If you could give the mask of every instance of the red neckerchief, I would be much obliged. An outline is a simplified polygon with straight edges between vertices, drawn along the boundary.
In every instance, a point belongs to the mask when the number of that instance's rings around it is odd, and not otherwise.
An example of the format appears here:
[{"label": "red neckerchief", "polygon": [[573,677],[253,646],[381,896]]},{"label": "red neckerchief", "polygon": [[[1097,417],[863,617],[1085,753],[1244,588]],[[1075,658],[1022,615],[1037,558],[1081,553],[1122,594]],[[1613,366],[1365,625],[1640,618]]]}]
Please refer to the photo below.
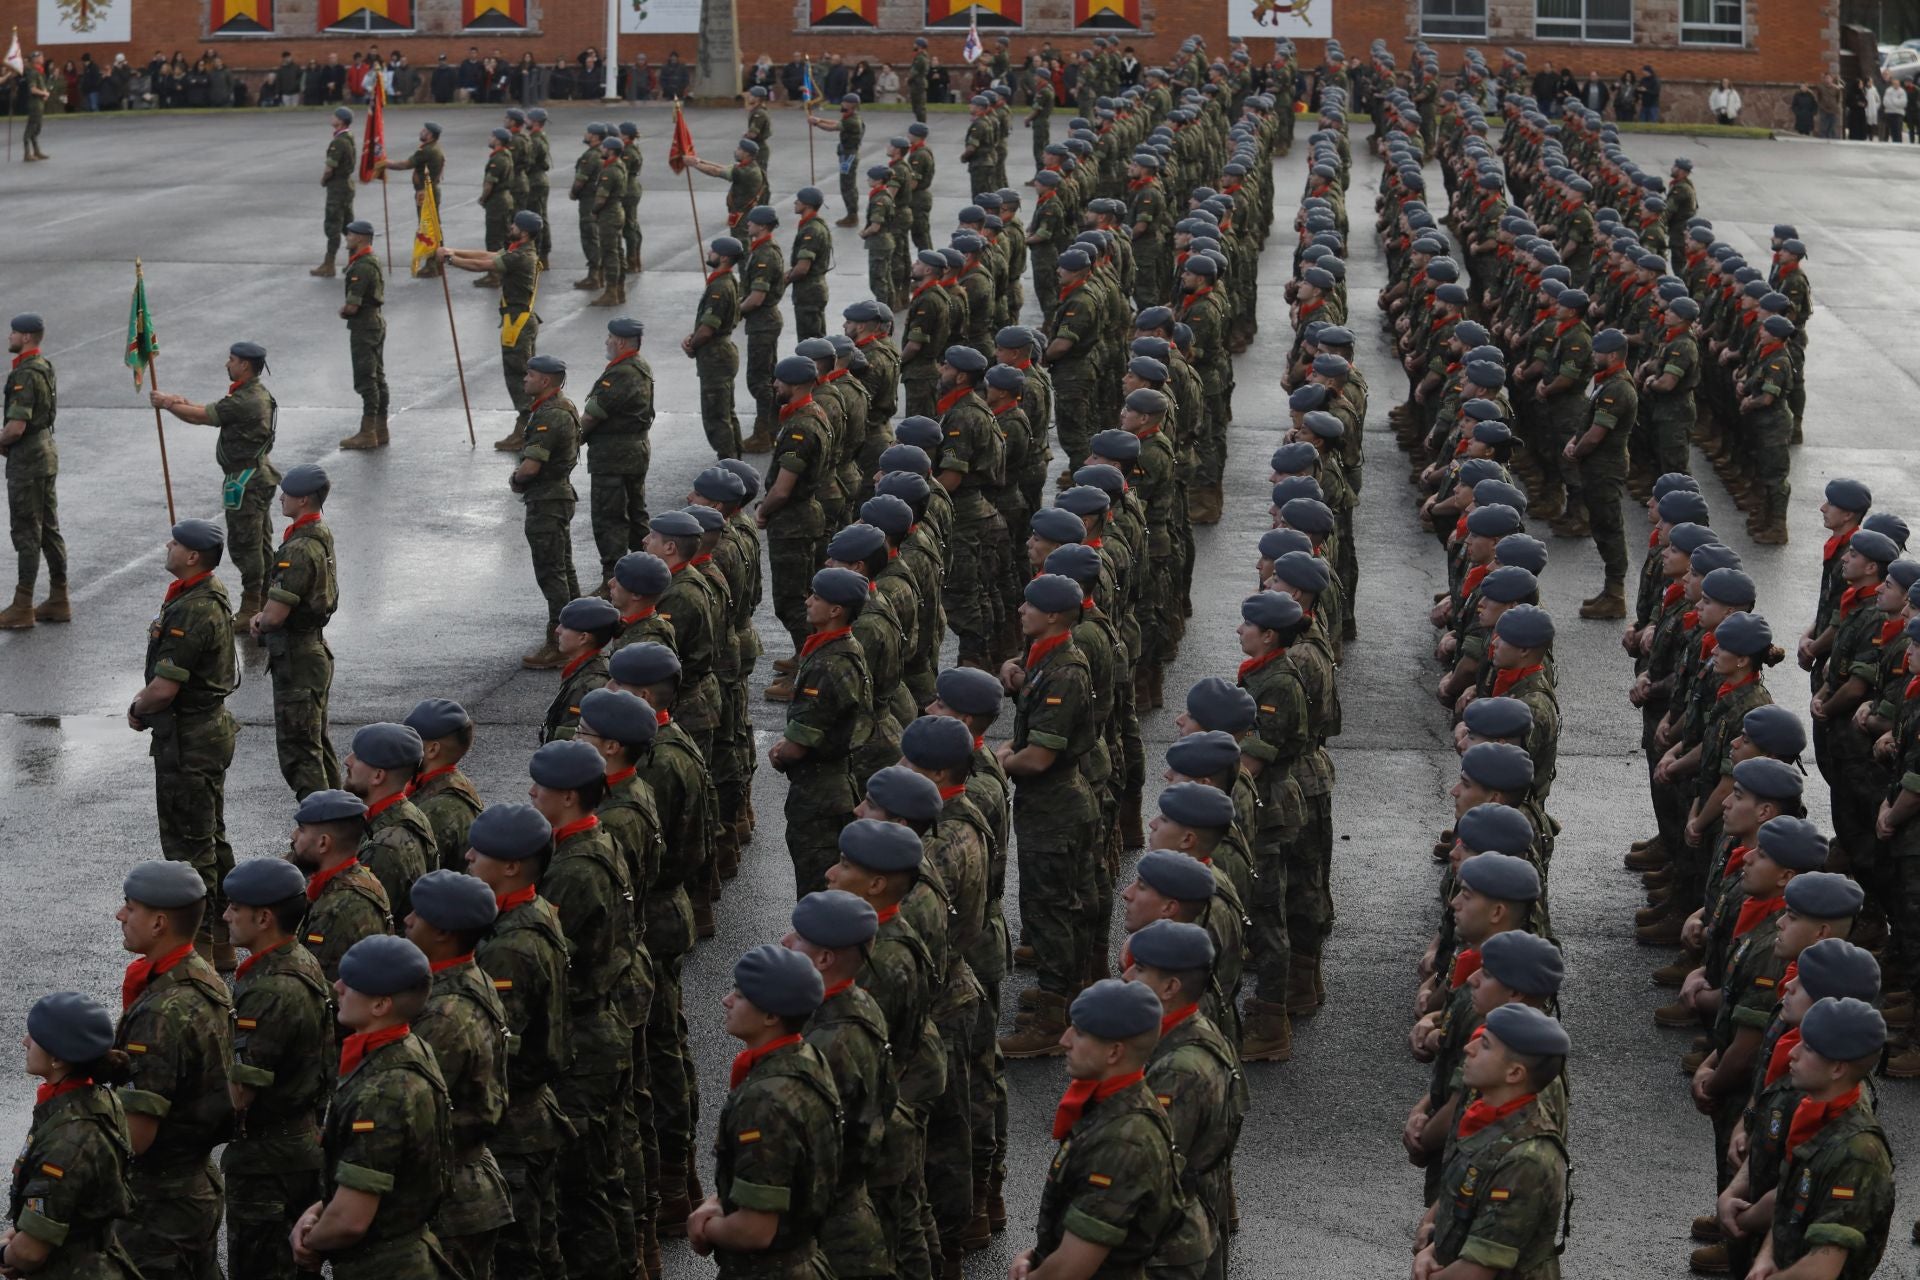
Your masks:
[{"label": "red neckerchief", "polygon": [[1783,349],[1785,342],[1779,338],[1761,343],[1756,355],[1756,359],[1764,360],[1774,353]]},{"label": "red neckerchief", "polygon": [[356,1068],[367,1054],[383,1046],[405,1038],[410,1032],[410,1025],[404,1022],[396,1026],[373,1032],[350,1035],[343,1041],[338,1064],[338,1077],[345,1078]]},{"label": "red neckerchief", "polygon": [[730,265],[714,271],[706,275],[706,283],[710,284],[722,276],[731,274],[732,268]]},{"label": "red neckerchief", "polygon": [[991,412],[997,417],[1002,415],[1009,410],[1019,405],[1021,399],[1017,394],[1009,393],[1002,393],[990,388],[986,402]]},{"label": "red neckerchief", "polygon": [[1896,615],[1886,620],[1873,641],[1874,647],[1883,647],[1904,630],[1905,620]]},{"label": "red neckerchief", "polygon": [[1722,699],[1730,693],[1757,681],[1759,675],[1758,671],[1754,671],[1739,679],[1725,682],[1719,685],[1716,692],[1716,699]]},{"label": "red neckerchief", "polygon": [[1497,671],[1492,686],[1492,696],[1498,697],[1505,696],[1518,682],[1544,669],[1544,663],[1537,663],[1526,667]]},{"label": "red neckerchief", "polygon": [[1790,1153],[1818,1135],[1830,1121],[1847,1111],[1859,1100],[1861,1089],[1857,1085],[1831,1102],[1823,1104],[1811,1097],[1803,1098],[1797,1106],[1789,1128],[1787,1149]]},{"label": "red neckerchief", "polygon": [[563,679],[569,679],[583,666],[600,653],[600,648],[596,646],[568,662],[563,668]]},{"label": "red neckerchief", "polygon": [[796,225],[796,233],[807,225],[807,223],[820,217],[818,209],[809,209],[801,215]]},{"label": "red neckerchief", "polygon": [[908,149],[909,153],[923,149],[926,145],[925,140],[916,138],[911,143]]},{"label": "red neckerchief", "polygon": [[1153,182],[1152,176],[1145,176],[1138,179],[1130,180],[1128,186],[1128,190],[1133,191],[1141,190]]},{"label": "red neckerchief", "polygon": [[1286,647],[1279,647],[1263,655],[1246,659],[1239,664],[1237,675],[1237,683],[1244,685],[1246,678],[1285,655]]},{"label": "red neckerchief", "polygon": [[357,865],[359,860],[356,855],[331,868],[317,871],[308,877],[305,893],[310,902],[317,901],[329,881],[352,866]]},{"label": "red neckerchief", "polygon": [[835,368],[820,375],[818,381],[822,383],[831,383],[847,376],[850,370],[843,368]]},{"label": "red neckerchief", "polygon": [[1776,1042],[1765,1071],[1764,1086],[1769,1088],[1788,1072],[1789,1065],[1789,1056],[1793,1047],[1801,1042],[1801,1031],[1797,1026],[1783,1033]]},{"label": "red neckerchief", "polygon": [[630,766],[606,776],[606,783],[609,788],[617,786],[634,777],[637,772],[637,766]]},{"label": "red neckerchief", "polygon": [[667,725],[671,722],[671,713],[667,710],[660,710],[656,712],[656,725],[663,727]]},{"label": "red neckerchief", "polygon": [[1598,387],[1611,378],[1620,371],[1621,366],[1614,366],[1602,371],[1597,371],[1592,378],[1592,385]]},{"label": "red neckerchief", "polygon": [[623,615],[620,620],[624,628],[628,627],[653,616],[657,611],[656,605],[649,605],[630,615]]},{"label": "red neckerchief", "polygon": [[1054,189],[1049,188],[1042,189],[1036,199],[1036,210],[1039,204],[1042,204],[1055,197],[1058,192]]},{"label": "red neckerchief", "polygon": [[1468,531],[1467,527],[1468,523],[1467,516],[1463,514],[1457,519],[1453,532],[1453,538],[1464,538]]},{"label": "red neckerchief", "polygon": [[232,395],[239,389],[246,384],[247,380],[230,382],[228,395]]},{"label": "red neckerchief", "polygon": [[128,964],[123,978],[122,989],[123,1010],[130,1008],[143,992],[153,977],[167,973],[195,950],[191,941],[168,953],[156,961],[144,956],[137,958]]},{"label": "red neckerchief", "polygon": [[922,295],[926,290],[941,282],[936,277],[928,277],[916,288],[912,291],[911,298],[916,299]]},{"label": "red neckerchief", "polygon": [[1492,568],[1491,562],[1483,564],[1476,565],[1469,569],[1462,582],[1461,593],[1462,599],[1471,596]]},{"label": "red neckerchief", "polygon": [[802,1037],[797,1033],[792,1033],[773,1040],[758,1048],[745,1050],[736,1055],[731,1068],[730,1089],[738,1088],[746,1079],[757,1062],[775,1052],[799,1043]]},{"label": "red neckerchief", "polygon": [[1071,636],[1071,631],[1065,631],[1056,636],[1039,639],[1029,645],[1023,664],[1025,670],[1030,671],[1052,652],[1063,645]]},{"label": "red neckerchief", "polygon": [[236,979],[245,978],[249,972],[257,963],[262,958],[276,950],[289,944],[293,940],[286,938],[267,947],[257,950],[251,951],[247,958],[239,963],[236,970]]},{"label": "red neckerchief", "polygon": [[392,807],[406,799],[406,793],[403,789],[369,805],[367,809],[366,818],[369,822]]},{"label": "red neckerchief", "polygon": [[1456,990],[1468,981],[1472,975],[1482,967],[1482,954],[1478,948],[1465,948],[1457,954],[1449,974],[1449,988]]},{"label": "red neckerchief", "polygon": [[1087,276],[1073,281],[1061,286],[1058,301],[1063,302],[1074,292],[1086,282]]},{"label": "red neckerchief", "polygon": [[1662,600],[1663,605],[1670,606],[1684,595],[1684,583],[1676,581],[1669,584],[1665,589]]},{"label": "red neckerchief", "polygon": [[610,151],[602,163],[603,168],[619,163],[622,158],[622,153],[619,151]]},{"label": "red neckerchief", "polygon": [[852,987],[854,979],[848,978],[834,984],[826,988],[823,993],[823,1003],[846,991]]},{"label": "red neckerchief", "polygon": [[748,246],[748,252],[751,253],[762,245],[768,243],[772,237],[772,232],[768,231],[753,239]]},{"label": "red neckerchief", "polygon": [[1581,323],[1581,317],[1576,316],[1557,324],[1554,335],[1556,339]]},{"label": "red neckerchief", "polygon": [[1868,599],[1878,591],[1878,582],[1845,588],[1840,599],[1838,608],[1839,616],[1843,619],[1864,600]]},{"label": "red neckerchief", "polygon": [[1437,331],[1452,320],[1455,319],[1451,315],[1435,315],[1430,324],[1430,331]]},{"label": "red neckerchief", "polygon": [[1308,302],[1300,304],[1298,308],[1298,321],[1303,324],[1308,316],[1323,307],[1325,302],[1325,298],[1316,298]]},{"label": "red neckerchief", "polygon": [[1709,660],[1717,649],[1717,632],[1710,632],[1702,637],[1700,652],[1700,659],[1703,665]]},{"label": "red neckerchief", "polygon": [[457,763],[438,767],[416,776],[406,787],[404,793],[409,798],[434,779],[450,774],[458,768]]},{"label": "red neckerchief", "polygon": [[455,966],[470,963],[474,960],[474,953],[470,951],[462,955],[445,960],[430,963],[430,973],[437,974]]},{"label": "red neckerchief", "polygon": [[37,1087],[35,1097],[35,1107],[43,1105],[65,1094],[83,1087],[92,1086],[95,1082],[91,1076],[71,1076],[57,1083],[44,1083]]},{"label": "red neckerchief", "polygon": [[1496,1108],[1482,1100],[1477,1100],[1466,1108],[1461,1117],[1457,1135],[1460,1140],[1468,1139],[1481,1130],[1518,1111],[1535,1099],[1536,1094],[1528,1093]]},{"label": "red neckerchief", "polygon": [[316,523],[322,519],[321,512],[312,512],[298,517],[287,526],[282,535],[283,542],[290,538],[296,531],[309,524]]},{"label": "red neckerchief", "polygon": [[851,629],[850,625],[809,634],[802,642],[800,657],[804,659],[829,642],[850,634]]},{"label": "red neckerchief", "polygon": [[603,372],[610,372],[618,365],[639,355],[638,349],[625,353],[611,361],[608,364]]},{"label": "red neckerchief", "polygon": [[939,399],[936,406],[936,413],[942,416],[970,392],[972,387],[958,387]]},{"label": "red neckerchief", "polygon": [[535,412],[548,400],[554,397],[557,393],[557,389],[550,389],[536,397],[530,404],[527,411],[529,415]]},{"label": "red neckerchief", "polygon": [[862,336],[853,340],[853,344],[858,348],[863,348],[870,345],[878,340],[883,335],[876,333]]},{"label": "red neckerchief", "polygon": [[942,279],[938,282],[944,287],[958,287],[960,276],[956,274]]},{"label": "red neckerchief", "polygon": [[1165,1014],[1161,1020],[1161,1034],[1163,1038],[1176,1027],[1194,1015],[1197,1010],[1197,1004],[1191,1003],[1170,1013]]},{"label": "red neckerchief", "polygon": [[780,406],[779,411],[780,421],[784,422],[801,408],[814,403],[814,397],[810,393],[799,399]]},{"label": "red neckerchief", "polygon": [[1775,896],[1767,899],[1749,898],[1742,904],[1735,924],[1733,937],[1740,938],[1784,908],[1784,896]]},{"label": "red neckerchief", "polygon": [[1799,263],[1793,260],[1789,260],[1779,263],[1779,280],[1783,281],[1791,274],[1798,269]]},{"label": "red neckerchief", "polygon": [[533,901],[537,895],[537,885],[530,884],[525,887],[503,896],[496,895],[497,912],[501,915]]},{"label": "red neckerchief", "polygon": [[570,837],[592,830],[600,825],[600,820],[597,815],[590,814],[582,818],[554,829],[553,840],[556,847]]},{"label": "red neckerchief", "polygon": [[27,359],[40,354],[40,350],[37,346],[22,350],[13,360],[11,367],[16,368]]},{"label": "red neckerchief", "polygon": [[1740,874],[1751,852],[1751,846],[1741,845],[1731,850],[1723,870],[1723,879],[1732,879]]},{"label": "red neckerchief", "polygon": [[964,784],[956,784],[939,788],[938,793],[942,801],[949,800],[964,793],[966,788]]},{"label": "red neckerchief", "polygon": [[211,576],[212,571],[208,570],[184,579],[178,579],[168,585],[165,594],[165,603],[170,603],[182,593]]},{"label": "red neckerchief", "polygon": [[1826,539],[1823,549],[1823,561],[1830,561],[1845,547],[1853,532],[1857,531],[1859,524],[1851,524]]},{"label": "red neckerchief", "polygon": [[1907,683],[1903,696],[1904,700],[1910,700],[1920,694],[1920,675],[1917,675]]},{"label": "red neckerchief", "polygon": [[348,269],[358,260],[363,257],[367,257],[372,255],[372,251],[370,245],[350,252],[349,259],[347,265]]},{"label": "red neckerchief", "polygon": [[1102,1081],[1078,1080],[1069,1085],[1057,1107],[1053,1128],[1055,1141],[1064,1140],[1078,1121],[1088,1103],[1100,1101],[1142,1080],[1144,1076],[1144,1070],[1137,1070],[1125,1075]]}]

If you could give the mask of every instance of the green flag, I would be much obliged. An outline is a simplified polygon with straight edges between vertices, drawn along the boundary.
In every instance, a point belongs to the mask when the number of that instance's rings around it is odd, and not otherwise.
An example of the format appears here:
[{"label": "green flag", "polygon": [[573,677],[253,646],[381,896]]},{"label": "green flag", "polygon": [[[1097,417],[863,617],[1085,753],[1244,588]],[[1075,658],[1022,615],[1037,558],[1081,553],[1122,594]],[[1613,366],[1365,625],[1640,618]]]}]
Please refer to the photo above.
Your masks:
[{"label": "green flag", "polygon": [[141,387],[149,366],[159,350],[145,291],[143,272],[137,264],[136,285],[132,296],[124,361],[133,371],[136,390]]}]

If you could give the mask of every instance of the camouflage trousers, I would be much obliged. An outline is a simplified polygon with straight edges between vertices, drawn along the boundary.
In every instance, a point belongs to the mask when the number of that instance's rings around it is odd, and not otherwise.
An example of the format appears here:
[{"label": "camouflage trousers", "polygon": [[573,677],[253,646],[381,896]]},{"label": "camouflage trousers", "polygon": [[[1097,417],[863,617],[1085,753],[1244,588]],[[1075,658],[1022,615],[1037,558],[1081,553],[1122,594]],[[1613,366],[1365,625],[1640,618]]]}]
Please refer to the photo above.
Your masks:
[{"label": "camouflage trousers", "polygon": [[869,1174],[869,1188],[899,1280],[930,1280],[937,1270],[933,1260],[939,1246],[926,1232],[925,1119],[904,1103],[898,1103],[886,1127],[880,1166]]},{"label": "camouflage trousers", "polygon": [[637,1004],[629,1007],[628,1017],[638,1017],[640,1023],[631,1029],[631,1069],[624,1110],[624,1183],[631,1212],[630,1219],[636,1232],[656,1217],[659,1203],[660,1152],[656,1129],[646,1042],[652,1002],[657,996],[653,966],[644,950],[639,950],[634,970],[645,1002],[644,1013]]},{"label": "camouflage trousers", "polygon": [[330,187],[327,192],[323,217],[323,229],[326,240],[326,253],[329,258],[335,257],[339,249],[346,223],[353,220],[353,191],[349,186],[343,190]]},{"label": "camouflage trousers", "polygon": [[328,703],[335,660],[320,631],[278,634],[269,639],[268,669],[272,680],[275,718],[276,751],[282,774],[298,800],[316,790],[339,788],[342,776],[340,763],[329,736]]},{"label": "camouflage trousers", "polygon": [[739,366],[737,349],[729,338],[717,337],[700,348],[695,356],[699,384],[700,410],[705,434],[718,459],[732,459],[740,457],[741,441],[738,419],[735,410],[735,387]]},{"label": "camouflage trousers", "polygon": [[225,508],[226,556],[240,576],[244,595],[263,601],[266,587],[267,569],[273,553],[270,509],[278,486],[262,480],[257,471],[244,487],[239,508]]},{"label": "camouflage trousers", "polygon": [[498,253],[506,248],[513,210],[511,197],[493,200],[484,206],[485,246],[489,252]]},{"label": "camouflage trousers", "polygon": [[550,258],[552,242],[552,225],[548,210],[550,195],[550,184],[543,179],[538,185],[530,185],[524,207],[542,217],[542,227],[537,240],[537,250],[540,260],[544,263]]},{"label": "camouflage trousers", "polygon": [[574,563],[570,528],[575,506],[573,499],[543,499],[526,503],[525,533],[531,556],[534,577],[547,606],[547,627],[549,634],[558,623],[560,611],[580,594],[579,583]]},{"label": "camouflage trousers", "polygon": [[[855,173],[852,167],[842,167],[839,177],[839,192],[848,217],[858,218],[860,211]],[[842,157],[843,166],[848,158],[857,161],[857,157]]]},{"label": "camouflage trousers", "polygon": [[911,241],[916,251],[924,251],[932,246],[931,229],[931,197],[929,192],[926,204],[920,203],[916,192],[916,198],[912,208]]},{"label": "camouflage trousers", "polygon": [[1759,508],[1763,518],[1785,520],[1791,488],[1789,480],[1792,416],[1784,406],[1776,405],[1747,415],[1741,427],[1751,441],[1751,450],[1754,462],[1754,479],[1765,501]]},{"label": "camouflage trousers", "polygon": [[600,248],[597,226],[588,202],[580,202],[579,207],[578,228],[583,257],[589,272],[595,271],[599,260]]},{"label": "camouflage trousers", "polygon": [[196,1166],[156,1173],[133,1169],[129,1181],[134,1200],[134,1213],[114,1223],[114,1239],[134,1260],[143,1276],[155,1280],[220,1280],[218,1249],[223,1199],[222,1181],[209,1158]]},{"label": "camouflage trousers", "polygon": [[623,219],[622,230],[622,239],[628,258],[637,260],[641,254],[643,246],[643,229],[638,218],[638,207],[640,198],[638,194],[622,198]]},{"label": "camouflage trousers", "polygon": [[916,121],[920,123],[926,123],[927,117],[927,88],[923,85],[913,85],[909,92],[910,106]]},{"label": "camouflage trousers", "polygon": [[1035,951],[1039,986],[1048,993],[1069,999],[1081,986],[1093,948],[1089,925],[1091,904],[1098,899],[1095,861],[1105,857],[1104,838],[1095,846],[1091,808],[1078,823],[1057,812],[1058,805],[1036,799],[1023,802],[1016,791],[1014,822],[1019,871],[1019,901],[1023,935]]},{"label": "camouflage trousers", "polygon": [[893,237],[886,233],[879,233],[865,241],[867,251],[869,291],[875,299],[890,303],[896,295],[893,259],[894,255]]},{"label": "camouflage trousers", "polygon": [[1294,853],[1299,833],[1272,826],[1256,832],[1253,851],[1255,880],[1247,911],[1250,922],[1245,934],[1255,980],[1255,997],[1264,1002],[1285,1003],[1291,966],[1290,938],[1286,906],[1288,900],[1290,872],[1302,862]]},{"label": "camouflage trousers", "polygon": [[1580,467],[1582,494],[1584,498],[1592,537],[1608,580],[1624,580],[1629,571],[1622,508],[1624,478],[1623,469],[1611,462],[1596,467],[1589,458]]},{"label": "camouflage trousers", "polygon": [[776,307],[769,305],[745,323],[747,351],[746,356],[746,388],[756,404],[753,435],[764,438],[770,437],[778,419],[773,397],[773,370],[777,361],[784,321]]},{"label": "camouflage trousers", "polygon": [[1066,470],[1073,471],[1085,464],[1092,436],[1098,428],[1094,405],[1094,387],[1089,365],[1082,365],[1073,371],[1056,370],[1054,374],[1054,418]]},{"label": "camouflage trousers", "polygon": [[631,1088],[631,1068],[586,1072],[577,1068],[556,1082],[555,1091],[562,1108],[576,1130],[576,1137],[557,1164],[560,1239],[569,1276],[616,1277],[629,1275],[633,1263],[633,1208],[627,1193],[624,1170],[626,1160],[625,1099]]},{"label": "camouflage trousers", "polygon": [[[22,155],[33,154],[40,154],[39,140],[43,124],[43,109],[36,104],[28,110],[25,128],[22,139]],[[30,103],[37,104],[42,100],[35,98],[29,98]]]},{"label": "camouflage trousers", "polygon": [[389,392],[384,370],[384,345],[386,326],[383,314],[376,309],[369,319],[361,320],[349,326],[348,335],[354,389],[362,403],[363,414],[383,416],[389,412]]},{"label": "camouflage trousers", "polygon": [[936,1010],[935,1019],[946,1054],[946,1082],[944,1091],[928,1110],[926,1174],[929,1204],[943,1253],[957,1255],[960,1251],[959,1239],[973,1217],[974,1150],[971,1069],[975,1055],[976,1011],[982,1001],[977,1000],[943,1011]]},{"label": "camouflage trousers", "polygon": [[1691,433],[1695,423],[1695,410],[1690,396],[1684,404],[1646,413],[1652,448],[1653,471],[1657,474],[1689,473],[1691,460]]},{"label": "camouflage trousers", "polygon": [[562,1280],[567,1275],[559,1238],[558,1180],[555,1171],[558,1152],[496,1155],[510,1192],[513,1220],[496,1235],[494,1245],[494,1268],[501,1277],[525,1277],[529,1280]]},{"label": "camouflage trousers", "polygon": [[646,490],[650,445],[643,437],[638,443],[640,467],[637,472],[614,474],[593,472],[589,467],[591,526],[600,563],[599,586],[612,577],[616,563],[629,552],[640,549],[648,532],[649,516],[647,509]]},{"label": "camouflage trousers", "polygon": [[820,813],[817,799],[806,794],[804,787],[790,786],[785,804],[786,841],[795,876],[796,899],[826,888],[826,871],[840,859],[839,840],[841,831],[854,818],[851,812]]},{"label": "camouflage trousers", "polygon": [[1057,307],[1060,288],[1057,272],[1057,255],[1050,246],[1029,246],[1029,257],[1036,298],[1040,305],[1044,328],[1051,329],[1054,313]]},{"label": "camouflage trousers", "polygon": [[828,292],[824,286],[811,290],[803,290],[796,285],[792,295],[797,340],[825,336],[825,315],[828,304]]},{"label": "camouflage trousers", "polygon": [[1206,387],[1203,392],[1205,400],[1205,411],[1201,417],[1194,446],[1196,459],[1194,485],[1201,488],[1215,488],[1222,484],[1227,452],[1227,433],[1230,411],[1228,394],[1224,388]]},{"label": "camouflage trousers", "polygon": [[524,381],[528,362],[537,354],[538,318],[530,315],[512,345],[503,344],[502,352],[503,374],[511,401],[517,413],[516,430],[524,428],[532,399],[525,390]]},{"label": "camouflage trousers", "polygon": [[436,1234],[443,1252],[464,1280],[493,1280],[496,1273],[495,1258],[502,1230],[492,1229],[458,1235]]},{"label": "camouflage trousers", "polygon": [[327,1194],[322,1180],[323,1156],[316,1129],[303,1136],[235,1140],[222,1151],[220,1166],[227,1188],[226,1233],[229,1274],[271,1280],[294,1280],[301,1274],[295,1265],[289,1242],[290,1231],[306,1208]]},{"label": "camouflage trousers", "polygon": [[1332,850],[1331,795],[1326,794],[1302,796],[1307,822],[1296,838],[1288,842],[1284,911],[1288,944],[1295,956],[1318,956],[1332,922],[1332,904],[1327,882]]},{"label": "camouflage trousers", "polygon": [[698,1081],[691,1067],[681,985],[682,957],[653,957],[655,990],[649,1007],[646,1034],[646,1066],[652,1106],[652,1121],[661,1167],[687,1168],[690,1164],[699,1111]]},{"label": "camouflage trousers", "polygon": [[931,364],[924,366],[925,372],[902,377],[902,398],[901,413],[906,416],[936,416],[938,393],[937,370]]},{"label": "camouflage trousers", "polygon": [[45,555],[50,582],[57,587],[67,582],[67,549],[58,525],[55,476],[7,480],[11,540],[18,558],[17,586],[30,590],[37,581],[39,561]]},{"label": "camouflage trousers", "polygon": [[942,601],[950,628],[959,640],[958,661],[985,663],[990,659],[1004,613],[1003,580],[1009,572],[1011,553],[1007,526],[996,511],[991,516],[957,525],[954,532],[954,569],[943,584]]},{"label": "camouflage trousers", "polygon": [[169,713],[149,718],[159,838],[163,857],[192,865],[208,888],[208,909],[202,921],[202,935],[208,937],[224,903],[219,885],[235,863],[224,823],[224,782],[234,754],[238,724],[223,707],[211,713],[184,715]]},{"label": "camouflage trousers", "polygon": [[801,537],[770,536],[768,540],[769,588],[775,616],[789,635],[796,654],[809,632],[805,603],[813,576],[818,566],[818,540],[811,536]]},{"label": "camouflage trousers", "polygon": [[624,233],[623,210],[618,203],[610,202],[597,218],[597,237],[599,244],[599,267],[602,280],[610,287],[623,281],[627,252],[623,237]]}]

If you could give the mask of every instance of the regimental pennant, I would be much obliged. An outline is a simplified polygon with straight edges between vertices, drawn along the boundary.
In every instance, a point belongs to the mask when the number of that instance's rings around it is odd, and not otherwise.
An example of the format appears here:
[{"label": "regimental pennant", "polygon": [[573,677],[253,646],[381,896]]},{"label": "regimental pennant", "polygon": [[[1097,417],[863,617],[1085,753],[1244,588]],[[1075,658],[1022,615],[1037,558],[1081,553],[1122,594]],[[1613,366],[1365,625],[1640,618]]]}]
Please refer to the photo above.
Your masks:
[{"label": "regimental pennant", "polygon": [[469,30],[524,30],[527,25],[527,0],[462,0],[462,26]]},{"label": "regimental pennant", "polygon": [[385,81],[381,70],[376,67],[368,75],[371,97],[365,127],[365,135],[359,158],[359,177],[362,184],[373,182],[381,176],[377,163],[386,157],[384,134]]},{"label": "regimental pennant", "polygon": [[879,26],[879,0],[810,0],[810,26],[875,28]]},{"label": "regimental pennant", "polygon": [[993,30],[1022,27],[1024,19],[1023,0],[927,0],[926,26],[949,29],[980,28]]},{"label": "regimental pennant", "polygon": [[214,34],[271,33],[274,29],[273,0],[210,0],[209,31]]},{"label": "regimental pennant", "polygon": [[1074,27],[1081,28],[1120,30],[1138,30],[1141,26],[1140,0],[1075,0]]},{"label": "regimental pennant", "polygon": [[141,388],[159,346],[146,295],[142,265],[136,259],[136,282],[131,302],[124,362],[133,372],[136,391]]},{"label": "regimental pennant", "polygon": [[419,224],[413,249],[411,273],[416,277],[420,275],[422,266],[436,255],[444,241],[433,184],[429,182],[423,190],[419,214]]}]

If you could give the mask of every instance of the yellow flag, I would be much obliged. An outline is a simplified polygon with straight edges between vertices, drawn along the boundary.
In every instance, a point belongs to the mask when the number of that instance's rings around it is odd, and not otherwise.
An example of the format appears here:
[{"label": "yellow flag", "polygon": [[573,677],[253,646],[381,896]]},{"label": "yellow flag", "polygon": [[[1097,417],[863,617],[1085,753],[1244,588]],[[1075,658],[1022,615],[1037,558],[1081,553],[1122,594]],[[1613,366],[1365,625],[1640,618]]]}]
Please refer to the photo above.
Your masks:
[{"label": "yellow flag", "polygon": [[433,183],[429,182],[425,185],[419,211],[420,220],[414,243],[411,273],[416,277],[421,274],[422,265],[437,254],[443,243],[442,231],[438,215]]}]

